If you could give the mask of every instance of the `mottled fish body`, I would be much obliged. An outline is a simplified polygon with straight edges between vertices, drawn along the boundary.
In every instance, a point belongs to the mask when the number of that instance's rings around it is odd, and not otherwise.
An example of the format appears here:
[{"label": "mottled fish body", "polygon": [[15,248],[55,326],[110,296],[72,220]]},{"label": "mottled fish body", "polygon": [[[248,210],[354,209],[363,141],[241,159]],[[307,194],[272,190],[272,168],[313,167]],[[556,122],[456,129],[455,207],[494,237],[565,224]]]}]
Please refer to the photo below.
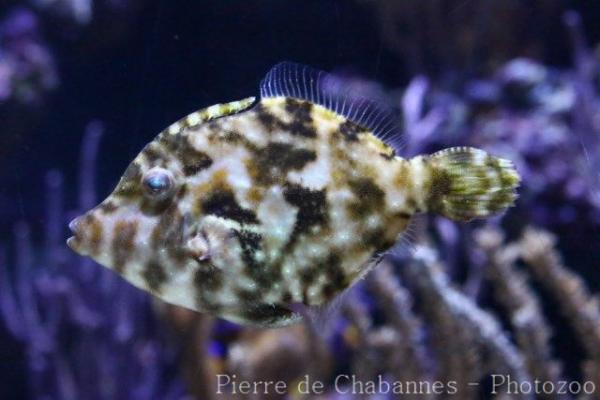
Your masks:
[{"label": "mottled fish body", "polygon": [[379,256],[391,247],[406,229],[413,214],[434,211],[455,220],[467,220],[499,212],[513,203],[519,179],[510,162],[472,148],[454,148],[408,160],[398,157],[385,140],[394,129],[393,116],[371,102],[325,91],[325,74],[296,64],[284,63],[275,67],[262,82],[260,101],[250,98],[201,110],[173,124],[147,145],[129,166],[112,194],[102,203],[70,224],[75,236],[68,241],[70,247],[121,274],[126,280],[170,303],[214,314],[240,323],[264,326],[282,326],[300,319],[293,305],[323,306],[365,274]]}]

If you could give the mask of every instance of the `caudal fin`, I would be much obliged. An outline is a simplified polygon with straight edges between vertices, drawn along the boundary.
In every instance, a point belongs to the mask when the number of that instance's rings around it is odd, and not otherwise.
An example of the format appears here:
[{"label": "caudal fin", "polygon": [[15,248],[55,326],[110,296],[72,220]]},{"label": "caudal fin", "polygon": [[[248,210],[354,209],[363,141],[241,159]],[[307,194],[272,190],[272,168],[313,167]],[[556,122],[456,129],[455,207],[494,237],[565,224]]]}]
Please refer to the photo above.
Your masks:
[{"label": "caudal fin", "polygon": [[491,215],[512,206],[517,196],[516,190],[521,180],[511,161],[492,156],[482,150],[466,147],[449,148],[433,154],[428,159],[431,169],[431,191],[428,203],[428,210],[441,214],[453,220],[466,221]]}]

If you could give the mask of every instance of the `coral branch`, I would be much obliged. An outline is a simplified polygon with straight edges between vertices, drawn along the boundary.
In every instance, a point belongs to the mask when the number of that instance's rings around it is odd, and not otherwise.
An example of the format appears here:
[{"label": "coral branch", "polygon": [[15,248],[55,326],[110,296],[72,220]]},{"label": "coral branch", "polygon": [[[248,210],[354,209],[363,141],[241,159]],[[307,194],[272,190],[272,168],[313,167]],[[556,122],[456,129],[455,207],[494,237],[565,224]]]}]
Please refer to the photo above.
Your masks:
[{"label": "coral branch", "polygon": [[563,264],[560,256],[555,249],[556,238],[547,232],[528,228],[524,233],[520,243],[521,247],[521,255],[535,276],[556,299],[560,307],[562,313],[572,325],[580,342],[587,354],[588,359],[585,363],[584,368],[590,376],[594,377],[596,386],[600,387],[599,375],[600,367],[600,311],[598,298],[591,295],[582,279],[566,268]]},{"label": "coral branch", "polygon": [[[524,273],[517,270],[514,264],[519,255],[519,247],[515,244],[503,246],[504,236],[499,228],[488,227],[475,232],[475,239],[478,246],[484,253],[488,265],[487,273],[492,283],[494,293],[500,303],[508,312],[517,343],[522,352],[530,376],[536,379],[557,383],[561,378],[561,364],[553,358],[550,342],[552,331],[544,317],[542,308],[536,295],[528,285],[528,280]],[[551,396],[551,398],[561,398],[561,396]]]},{"label": "coral branch", "polygon": [[398,277],[394,275],[392,267],[388,262],[384,262],[374,271],[368,282],[375,299],[382,309],[387,322],[387,330],[383,330],[379,333],[381,337],[392,336],[389,340],[390,346],[382,351],[383,356],[387,355],[386,369],[392,372],[394,378],[400,381],[419,381],[431,379],[427,371],[430,362],[427,358],[427,353],[424,341],[424,334],[421,320],[412,311],[413,305],[411,293],[401,285]]},{"label": "coral branch", "polygon": [[[455,381],[458,385],[458,392],[468,393],[474,390],[468,383],[479,382],[492,373],[509,373],[517,382],[528,381],[530,376],[526,373],[524,361],[518,350],[509,340],[494,317],[479,308],[474,302],[452,287],[431,249],[420,247],[407,266],[410,278],[423,302],[424,316],[430,327],[430,335],[439,361],[437,378],[443,382]],[[530,396],[522,394],[520,398],[529,398]],[[482,350],[488,356],[482,357]]]}]

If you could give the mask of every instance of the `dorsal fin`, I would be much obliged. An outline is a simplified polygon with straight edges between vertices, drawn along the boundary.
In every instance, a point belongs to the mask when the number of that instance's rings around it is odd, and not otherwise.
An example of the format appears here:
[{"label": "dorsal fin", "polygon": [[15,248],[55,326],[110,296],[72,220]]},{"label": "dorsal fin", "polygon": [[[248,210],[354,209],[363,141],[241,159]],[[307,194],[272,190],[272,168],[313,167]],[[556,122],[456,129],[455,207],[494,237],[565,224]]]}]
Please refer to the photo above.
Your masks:
[{"label": "dorsal fin", "polygon": [[190,114],[169,126],[165,131],[172,135],[176,135],[184,129],[194,127],[208,121],[238,113],[250,107],[255,102],[255,97],[250,97],[240,100],[227,103],[213,105],[194,112]]},{"label": "dorsal fin", "polygon": [[291,62],[282,62],[273,67],[268,73],[261,83],[260,90],[262,98],[277,97],[289,97],[308,101],[322,106],[346,118],[350,121],[370,131],[381,140],[394,147],[398,147],[400,128],[397,116],[390,107],[368,99],[354,92],[350,89],[344,89],[334,76],[307,66]]}]

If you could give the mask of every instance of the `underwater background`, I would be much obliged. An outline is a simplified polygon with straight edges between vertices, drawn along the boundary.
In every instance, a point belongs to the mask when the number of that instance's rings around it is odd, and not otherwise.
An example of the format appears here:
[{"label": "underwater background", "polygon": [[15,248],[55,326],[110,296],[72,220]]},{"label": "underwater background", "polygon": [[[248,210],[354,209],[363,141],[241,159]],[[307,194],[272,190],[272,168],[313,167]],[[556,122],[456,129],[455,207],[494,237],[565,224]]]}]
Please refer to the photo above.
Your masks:
[{"label": "underwater background", "polygon": [[[0,399],[13,399],[426,398],[485,399],[489,398],[600,399],[600,255],[600,24],[600,4],[594,1],[358,0],[180,0],[6,0],[0,6]],[[395,251],[339,301],[324,327],[305,324],[274,330],[251,329],[158,302],[104,268],[71,252],[65,245],[68,220],[105,198],[135,154],[168,124],[199,108],[257,94],[259,81],[272,66],[286,59],[334,72],[342,85],[397,108],[404,130],[400,155],[408,157],[452,146],[472,145],[513,161],[523,178],[516,207],[491,220],[460,224],[438,217],[418,217]],[[218,395],[217,374],[235,375],[239,381],[285,381],[289,389],[287,396],[274,393],[231,394],[231,385]],[[370,392],[366,382],[456,382],[455,394]],[[509,376],[516,382],[571,383],[568,393],[527,391],[492,394],[494,373]],[[306,376],[325,385],[321,393],[302,394],[297,386]]]}]

